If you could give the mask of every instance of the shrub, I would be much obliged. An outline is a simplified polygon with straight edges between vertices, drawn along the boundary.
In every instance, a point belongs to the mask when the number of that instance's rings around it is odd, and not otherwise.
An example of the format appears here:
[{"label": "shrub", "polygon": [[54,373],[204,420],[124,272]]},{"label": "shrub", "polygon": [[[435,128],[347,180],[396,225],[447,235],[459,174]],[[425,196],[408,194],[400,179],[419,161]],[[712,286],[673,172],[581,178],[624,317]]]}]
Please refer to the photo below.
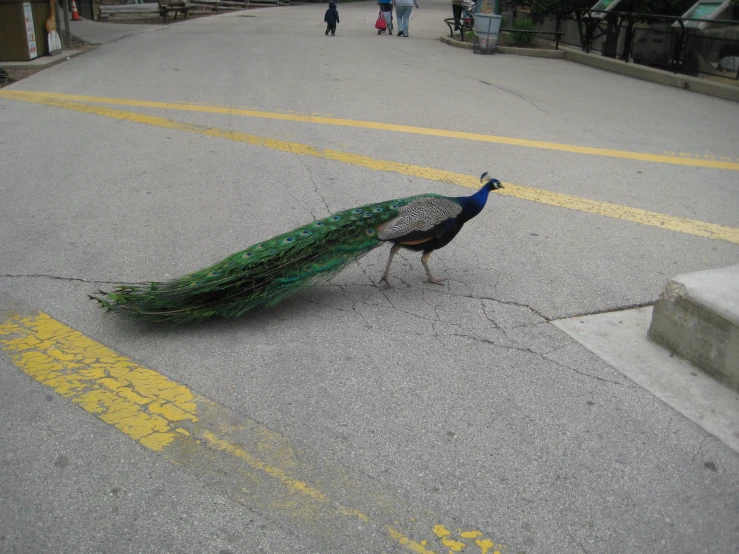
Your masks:
[{"label": "shrub", "polygon": [[[536,40],[536,33],[511,33],[511,42],[516,46],[520,47],[531,46]],[[527,18],[518,18],[513,21],[512,29],[532,31],[536,30],[536,26],[532,20]]]}]

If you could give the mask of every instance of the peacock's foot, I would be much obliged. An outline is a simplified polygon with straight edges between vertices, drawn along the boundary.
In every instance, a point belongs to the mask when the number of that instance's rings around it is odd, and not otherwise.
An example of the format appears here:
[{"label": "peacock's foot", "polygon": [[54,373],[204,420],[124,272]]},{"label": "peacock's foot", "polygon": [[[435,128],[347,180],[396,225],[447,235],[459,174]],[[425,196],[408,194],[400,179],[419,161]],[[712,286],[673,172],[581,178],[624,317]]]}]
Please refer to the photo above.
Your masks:
[{"label": "peacock's foot", "polygon": [[386,288],[392,288],[392,286],[389,282],[387,278],[387,276],[383,276],[380,280],[378,284],[378,286],[384,282]]},{"label": "peacock's foot", "polygon": [[445,285],[446,278],[438,279],[434,278],[430,278],[426,281],[429,283],[430,283],[443,286],[444,285]]}]

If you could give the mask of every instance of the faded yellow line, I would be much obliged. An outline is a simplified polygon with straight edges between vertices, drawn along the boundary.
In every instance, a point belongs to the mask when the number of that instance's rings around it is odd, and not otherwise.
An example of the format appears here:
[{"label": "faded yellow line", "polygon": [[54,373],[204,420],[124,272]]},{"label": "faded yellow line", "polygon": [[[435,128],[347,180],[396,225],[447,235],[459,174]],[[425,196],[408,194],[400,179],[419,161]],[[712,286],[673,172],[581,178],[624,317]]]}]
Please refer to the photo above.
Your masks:
[{"label": "faded yellow line", "polygon": [[[216,435],[209,431],[204,431],[203,436],[213,447],[226,452],[245,461],[252,467],[258,469],[279,480],[282,484],[291,489],[323,502],[327,500],[327,496],[314,488],[301,481],[297,480],[278,468],[271,466],[260,461],[253,455],[241,448],[217,437]],[[357,513],[358,517],[367,522],[369,519],[365,514]]]},{"label": "faded yellow line", "polygon": [[[238,420],[234,414],[219,408],[221,412],[209,412],[217,404],[153,370],[144,367],[43,313],[24,315],[12,312],[4,314],[0,309],[0,348],[9,354],[14,365],[31,377],[119,430],[145,447],[159,453],[172,462],[193,466],[202,472],[208,458],[197,451],[204,446],[242,461],[250,468],[268,476],[283,487],[283,491],[301,498],[317,507],[303,506],[303,511],[298,513],[312,524],[317,518],[329,527],[328,515],[334,509],[340,516],[372,524],[370,517],[362,511],[341,505],[313,486],[297,478],[285,469],[263,461],[242,446],[227,440],[203,426],[222,428],[225,422]],[[433,554],[437,551],[426,549],[427,541],[416,542],[394,527],[379,525],[386,533],[389,540],[416,554]],[[242,427],[255,429],[256,440],[262,447],[275,452],[286,440],[273,432],[258,429],[254,423],[242,418]],[[461,539],[483,535],[478,531],[460,531]],[[254,484],[257,478],[255,474],[247,474],[247,483]],[[213,421],[209,413],[218,413],[223,417]],[[177,457],[183,452],[187,453],[187,463]],[[237,481],[229,484],[229,489],[239,489]],[[284,503],[293,508],[297,502],[290,500]],[[260,487],[260,499],[265,494]]]},{"label": "faded yellow line", "polygon": [[[290,113],[260,111],[235,107],[125,99],[56,93],[23,91],[23,94],[30,96],[126,106],[222,114],[268,119],[370,129],[467,140],[580,154],[614,158],[697,167],[733,170],[739,170],[739,164],[728,157],[724,159],[699,159],[694,157],[656,154],[565,144],[508,137],[386,123]],[[0,96],[11,98],[6,92],[0,90]]]},{"label": "faded yellow line", "polygon": [[396,541],[402,546],[417,554],[434,554],[434,552],[426,549],[425,546],[419,543],[412,541],[393,528],[388,526],[387,531],[390,537]]},{"label": "faded yellow line", "polygon": [[92,340],[81,333],[58,322],[43,313],[32,317],[16,316],[0,325],[0,343],[3,349],[12,353],[14,364],[27,374],[124,433],[151,450],[160,451],[174,440],[182,432],[181,425],[183,421],[197,421],[197,412],[192,393],[187,387],[174,382],[154,371],[139,366],[131,360]]},{"label": "faded yellow line", "polygon": [[[308,145],[238,132],[173,121],[165,118],[103,107],[18,91],[0,90],[0,96],[138,123],[230,140],[296,154],[326,159],[371,169],[390,172],[472,188],[480,187],[478,179],[472,176],[431,168],[372,158],[367,156],[328,149],[319,149]],[[497,193],[517,198],[669,230],[739,244],[739,228],[732,227],[664,214],[641,209],[518,185],[507,183]]]}]

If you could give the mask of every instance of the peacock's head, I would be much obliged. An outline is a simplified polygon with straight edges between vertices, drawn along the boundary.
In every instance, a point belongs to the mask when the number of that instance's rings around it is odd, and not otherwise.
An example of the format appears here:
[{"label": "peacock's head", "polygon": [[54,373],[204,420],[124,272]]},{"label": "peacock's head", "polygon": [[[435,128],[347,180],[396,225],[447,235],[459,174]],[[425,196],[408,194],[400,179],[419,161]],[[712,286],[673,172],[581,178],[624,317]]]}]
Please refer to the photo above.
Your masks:
[{"label": "peacock's head", "polygon": [[485,183],[484,187],[490,190],[494,190],[498,189],[503,188],[503,186],[500,181],[494,178],[490,178],[485,182],[486,177],[488,176],[487,171],[480,176],[480,181]]}]

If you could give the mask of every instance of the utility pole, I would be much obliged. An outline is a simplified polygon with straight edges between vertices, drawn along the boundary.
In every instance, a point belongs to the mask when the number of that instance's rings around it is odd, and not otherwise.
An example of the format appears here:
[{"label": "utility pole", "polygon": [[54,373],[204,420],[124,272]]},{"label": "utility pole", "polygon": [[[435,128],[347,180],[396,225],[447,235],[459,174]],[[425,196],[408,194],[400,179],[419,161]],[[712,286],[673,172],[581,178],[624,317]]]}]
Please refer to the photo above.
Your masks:
[{"label": "utility pole", "polygon": [[67,47],[71,49],[72,44],[72,40],[70,24],[69,5],[69,0],[64,0],[64,10],[65,30],[65,34],[64,32]]}]

